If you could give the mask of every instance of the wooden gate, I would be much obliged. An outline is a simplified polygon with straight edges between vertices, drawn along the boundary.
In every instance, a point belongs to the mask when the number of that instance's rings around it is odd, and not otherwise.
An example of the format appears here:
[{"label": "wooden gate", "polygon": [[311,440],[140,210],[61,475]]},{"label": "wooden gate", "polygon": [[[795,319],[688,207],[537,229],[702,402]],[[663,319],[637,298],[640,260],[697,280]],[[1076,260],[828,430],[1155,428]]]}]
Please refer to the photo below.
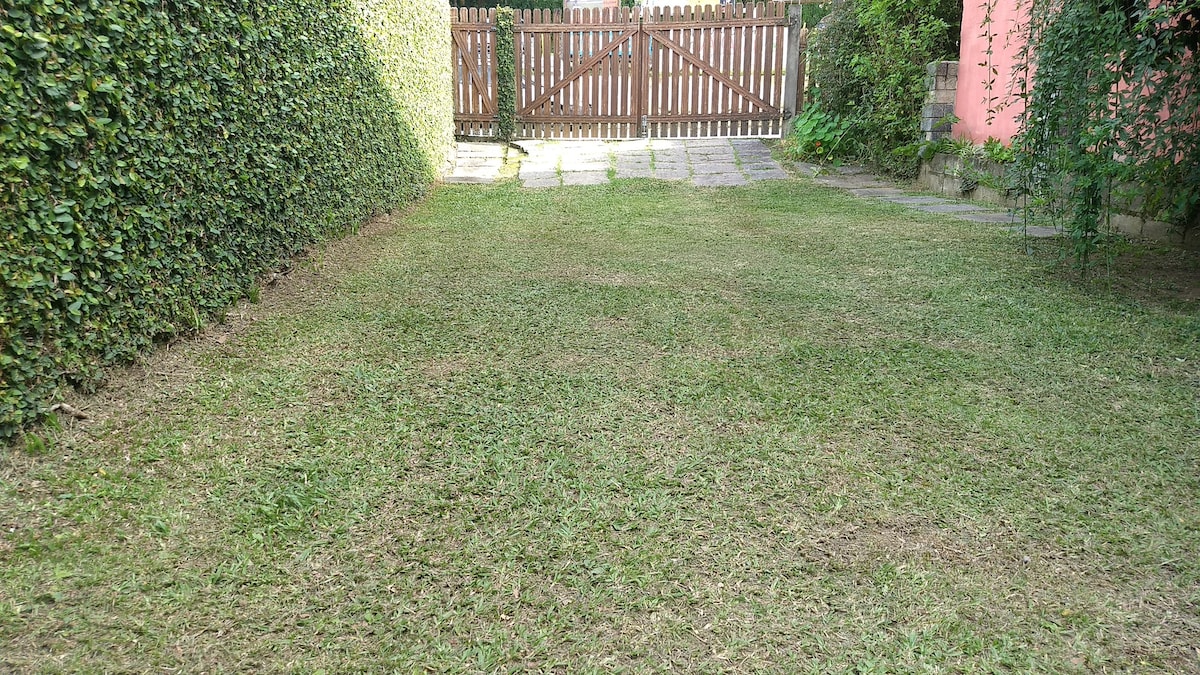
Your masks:
[{"label": "wooden gate", "polygon": [[498,118],[498,107],[496,86],[498,65],[495,49],[495,9],[452,8],[452,43],[455,116],[456,133],[465,136],[493,136]]},{"label": "wooden gate", "polygon": [[[516,132],[520,138],[629,138],[643,136],[775,136],[781,133],[784,118],[795,111],[795,89],[785,93],[785,72],[790,66],[792,79],[803,83],[802,59],[787,57],[788,45],[799,46],[803,35],[788,35],[793,26],[782,1],[702,7],[632,8],[593,10],[524,10],[515,13],[514,37],[516,93]],[[456,124],[459,135],[493,136],[498,115],[495,83],[494,10],[454,10]],[[784,105],[789,92],[793,105]]]}]

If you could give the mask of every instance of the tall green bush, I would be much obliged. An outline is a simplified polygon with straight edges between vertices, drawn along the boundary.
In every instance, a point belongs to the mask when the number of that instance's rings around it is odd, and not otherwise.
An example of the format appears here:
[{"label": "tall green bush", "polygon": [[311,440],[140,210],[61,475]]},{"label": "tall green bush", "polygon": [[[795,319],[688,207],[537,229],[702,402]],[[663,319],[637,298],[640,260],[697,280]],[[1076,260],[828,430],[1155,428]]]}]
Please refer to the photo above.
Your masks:
[{"label": "tall green bush", "polygon": [[107,365],[127,360],[157,340],[196,329],[252,287],[258,274],[315,240],[342,232],[373,214],[393,209],[418,196],[434,177],[452,140],[447,16],[444,0],[247,0],[230,4],[191,0],[8,0],[0,9],[0,436],[7,436],[43,415],[61,383],[94,386]]},{"label": "tall green bush", "polygon": [[916,149],[920,131],[920,114],[926,93],[925,66],[932,61],[957,58],[957,46],[963,6],[961,0],[840,0],[813,35],[813,67],[817,104],[821,109],[847,119],[861,143],[865,159],[880,170],[904,177],[915,176],[918,165]]}]

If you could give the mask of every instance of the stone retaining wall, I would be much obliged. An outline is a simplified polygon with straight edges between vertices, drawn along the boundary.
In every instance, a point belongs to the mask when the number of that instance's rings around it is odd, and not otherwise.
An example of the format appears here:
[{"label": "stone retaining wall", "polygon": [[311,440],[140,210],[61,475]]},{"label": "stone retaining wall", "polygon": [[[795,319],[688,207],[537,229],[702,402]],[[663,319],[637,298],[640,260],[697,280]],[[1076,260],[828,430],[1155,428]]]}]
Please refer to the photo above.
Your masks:
[{"label": "stone retaining wall", "polygon": [[[922,189],[946,196],[998,205],[1013,209],[1021,207],[1019,200],[1004,190],[1006,165],[980,158],[967,159],[951,154],[939,153],[929,160],[923,162],[917,182]],[[1155,240],[1191,248],[1200,248],[1200,233],[1193,234],[1186,241],[1169,224],[1159,221],[1145,219],[1135,214],[1136,204],[1130,204],[1112,214],[1112,224],[1117,231],[1131,237]],[[966,176],[983,176],[979,181],[962,179]]]}]

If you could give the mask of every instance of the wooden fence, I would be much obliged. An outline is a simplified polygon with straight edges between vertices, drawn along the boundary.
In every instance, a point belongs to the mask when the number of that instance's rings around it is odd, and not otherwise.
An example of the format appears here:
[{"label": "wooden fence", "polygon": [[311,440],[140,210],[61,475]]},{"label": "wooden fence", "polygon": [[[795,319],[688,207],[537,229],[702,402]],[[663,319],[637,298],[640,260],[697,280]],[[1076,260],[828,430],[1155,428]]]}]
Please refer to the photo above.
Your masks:
[{"label": "wooden fence", "polygon": [[[518,138],[598,138],[728,136],[779,136],[786,118],[794,113],[803,95],[803,51],[806,35],[782,2],[759,2],[705,7],[635,8],[584,10],[523,10],[515,13],[514,44]],[[495,27],[495,10],[453,9],[456,119],[458,133],[467,136],[492,136],[497,118]]]}]

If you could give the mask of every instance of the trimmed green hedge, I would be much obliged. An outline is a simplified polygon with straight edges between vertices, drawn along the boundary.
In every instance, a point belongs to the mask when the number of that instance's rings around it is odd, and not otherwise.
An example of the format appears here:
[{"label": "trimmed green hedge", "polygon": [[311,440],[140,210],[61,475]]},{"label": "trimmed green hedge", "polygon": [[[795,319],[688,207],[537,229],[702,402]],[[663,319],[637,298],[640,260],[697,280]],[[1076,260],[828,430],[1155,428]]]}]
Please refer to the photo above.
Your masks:
[{"label": "trimmed green hedge", "polygon": [[440,168],[452,139],[448,14],[445,0],[245,0],[235,3],[170,0],[9,0],[0,11],[0,437],[42,417],[61,383],[95,386],[106,365],[126,361],[157,340],[194,330],[248,291],[261,273],[312,242],[348,230],[372,215],[399,207],[422,193]]}]

